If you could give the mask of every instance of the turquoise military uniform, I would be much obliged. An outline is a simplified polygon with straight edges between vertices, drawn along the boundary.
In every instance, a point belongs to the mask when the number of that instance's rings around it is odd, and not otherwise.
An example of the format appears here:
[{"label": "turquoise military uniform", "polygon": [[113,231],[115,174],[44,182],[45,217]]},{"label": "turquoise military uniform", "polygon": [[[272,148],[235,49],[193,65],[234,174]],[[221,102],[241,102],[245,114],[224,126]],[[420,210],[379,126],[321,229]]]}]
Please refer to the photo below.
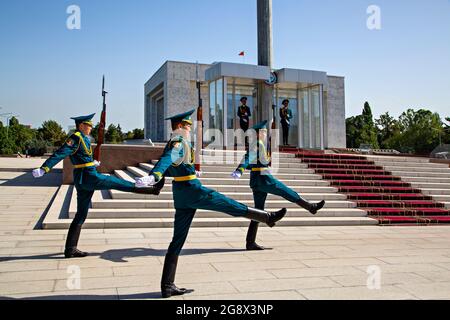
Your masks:
[{"label": "turquoise military uniform", "polygon": [[[250,186],[253,191],[255,207],[264,210],[265,201],[268,193],[280,196],[291,202],[297,202],[300,198],[298,194],[278,180],[272,175],[268,169],[269,165],[271,159],[267,152],[264,142],[258,139],[259,140],[252,144],[239,165],[237,169],[242,173],[246,170],[250,170]],[[267,125],[267,120],[254,126],[253,129],[258,130],[263,128]]]},{"label": "turquoise military uniform", "polygon": [[[233,216],[242,217],[263,222],[272,227],[287,213],[285,208],[274,213],[264,211],[249,207],[225,196],[214,190],[204,187],[196,177],[194,151],[190,142],[181,135],[176,135],[167,143],[162,156],[150,173],[159,182],[165,175],[173,177],[173,194],[175,210],[174,231],[173,237],[165,257],[161,282],[161,291],[164,298],[172,296],[185,294],[189,290],[176,287],[174,283],[179,254],[186,240],[189,229],[197,209],[202,209],[223,212]],[[192,124],[191,116],[195,109],[186,113],[169,118],[172,122],[172,128],[184,123]]]},{"label": "turquoise military uniform", "polygon": [[[87,217],[90,203],[95,190],[105,190],[114,189],[127,192],[131,192],[136,190],[134,183],[113,176],[109,176],[98,173],[95,166],[93,156],[93,152],[89,137],[85,136],[81,131],[75,131],[67,140],[62,147],[57,150],[50,158],[45,161],[41,168],[47,173],[58,163],[68,156],[74,166],[73,175],[75,187],[77,191],[77,211],[69,229],[66,244],[66,250],[74,250],[77,244],[81,228]],[[78,126],[81,122],[92,126],[92,119],[95,114],[90,114],[92,115],[73,118]]]},{"label": "turquoise military uniform", "polygon": [[[264,142],[258,138],[257,142],[253,142],[236,170],[243,174],[245,170],[250,170],[250,186],[253,192],[254,204],[257,209],[264,210],[265,206],[265,202],[268,194],[272,194],[277,195],[291,202],[297,203],[300,199],[300,197],[297,193],[275,178],[270,172],[268,168],[271,160]],[[262,249],[262,247],[256,245],[255,241],[259,222],[252,220],[249,227],[247,235],[247,249],[249,249],[249,245],[257,246],[257,248]],[[266,128],[267,121],[264,121],[251,128],[257,130]]]},{"label": "turquoise military uniform", "polygon": [[128,192],[134,191],[135,187],[133,183],[113,176],[109,176],[98,173],[93,161],[93,152],[89,137],[85,136],[82,132],[76,130],[68,139],[61,148],[60,148],[40,167],[48,173],[55,165],[68,156],[74,166],[73,174],[75,187],[77,190],[77,213],[74,219],[74,223],[79,224],[83,224],[87,216],[90,202],[93,194],[95,190],[104,190],[115,189]]},{"label": "turquoise military uniform", "polygon": [[[200,209],[223,212],[235,216],[246,216],[249,208],[245,205],[227,197],[214,190],[204,187],[197,178],[194,165],[194,150],[190,142],[178,134],[172,138],[167,144],[160,159],[151,171],[150,174],[155,176],[157,182],[163,175],[167,176],[174,177],[172,189],[175,209],[174,236],[168,250],[168,254],[179,255],[188,234],[189,229],[197,209]],[[189,117],[195,110],[189,112],[169,119],[183,119],[184,122],[189,122]]]}]

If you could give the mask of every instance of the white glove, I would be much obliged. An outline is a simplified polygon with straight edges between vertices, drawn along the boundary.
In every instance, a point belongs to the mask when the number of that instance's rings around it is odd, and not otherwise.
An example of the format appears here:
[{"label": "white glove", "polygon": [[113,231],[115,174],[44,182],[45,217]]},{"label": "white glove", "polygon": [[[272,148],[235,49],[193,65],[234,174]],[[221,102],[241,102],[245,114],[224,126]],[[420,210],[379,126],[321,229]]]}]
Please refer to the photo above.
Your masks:
[{"label": "white glove", "polygon": [[94,160],[94,165],[95,167],[99,167],[101,164],[102,163],[96,160]]},{"label": "white glove", "polygon": [[34,178],[39,178],[43,176],[44,176],[45,172],[43,169],[39,168],[32,170],[32,174]]},{"label": "white glove", "polygon": [[232,178],[237,179],[241,178],[242,174],[240,171],[237,170],[233,172],[232,171],[231,176]]},{"label": "white glove", "polygon": [[146,176],[139,178],[135,179],[135,186],[138,188],[149,187],[147,186],[153,185],[156,183],[155,178],[153,175],[148,175],[150,176]]},{"label": "white glove", "polygon": [[202,176],[203,172],[201,171],[195,171],[197,177],[200,178]]}]

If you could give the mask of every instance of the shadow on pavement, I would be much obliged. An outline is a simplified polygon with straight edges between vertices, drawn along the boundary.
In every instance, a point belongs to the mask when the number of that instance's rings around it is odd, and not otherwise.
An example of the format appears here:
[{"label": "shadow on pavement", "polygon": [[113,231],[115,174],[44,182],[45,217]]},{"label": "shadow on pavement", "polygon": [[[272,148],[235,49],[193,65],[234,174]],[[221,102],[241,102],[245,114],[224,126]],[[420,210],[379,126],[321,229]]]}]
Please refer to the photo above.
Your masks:
[{"label": "shadow on pavement", "polygon": [[[121,263],[128,262],[126,258],[142,257],[149,256],[165,256],[167,249],[136,248],[132,248],[130,249],[126,249],[108,250],[102,253],[89,253],[89,257],[98,257],[104,260]],[[29,256],[0,257],[0,262],[23,260],[54,260],[65,259],[62,253],[55,253],[53,254],[48,254]],[[185,249],[181,251],[181,256],[202,254],[209,253],[230,253],[246,251],[245,249]],[[76,261],[76,257],[72,260]]]},{"label": "shadow on pavement", "polygon": [[0,296],[0,300],[120,300],[131,300],[154,299],[161,299],[166,300],[168,299],[163,299],[160,292],[150,292],[146,293],[132,294],[123,295],[117,296],[119,295],[85,295],[81,294],[77,295],[78,294],[70,295],[58,295],[42,296],[38,296],[22,298],[13,298],[5,296]]},{"label": "shadow on pavement", "polygon": [[6,181],[0,184],[0,186],[13,187],[24,187],[22,186],[31,187],[43,187],[60,186],[62,183],[62,173],[54,172],[47,174],[40,178],[34,178],[30,172],[25,172],[12,179],[1,179]]}]

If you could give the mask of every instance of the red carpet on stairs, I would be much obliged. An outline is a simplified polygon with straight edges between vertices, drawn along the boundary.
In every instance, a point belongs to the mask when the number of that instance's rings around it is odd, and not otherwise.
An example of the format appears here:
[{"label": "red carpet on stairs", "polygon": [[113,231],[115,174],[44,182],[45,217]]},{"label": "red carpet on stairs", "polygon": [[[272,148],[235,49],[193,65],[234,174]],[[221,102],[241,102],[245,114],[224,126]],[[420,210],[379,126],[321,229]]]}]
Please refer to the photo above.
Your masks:
[{"label": "red carpet on stairs", "polygon": [[320,152],[290,148],[281,151],[293,153],[324,179],[330,181],[331,185],[338,188],[339,192],[346,194],[348,199],[355,202],[359,208],[367,212],[368,216],[378,220],[380,224],[401,225],[424,225],[442,223],[450,223],[450,211],[445,208],[444,204],[435,201],[429,196],[422,194],[420,189],[412,188],[410,184],[393,175],[365,157],[360,155],[342,154],[327,154]]}]

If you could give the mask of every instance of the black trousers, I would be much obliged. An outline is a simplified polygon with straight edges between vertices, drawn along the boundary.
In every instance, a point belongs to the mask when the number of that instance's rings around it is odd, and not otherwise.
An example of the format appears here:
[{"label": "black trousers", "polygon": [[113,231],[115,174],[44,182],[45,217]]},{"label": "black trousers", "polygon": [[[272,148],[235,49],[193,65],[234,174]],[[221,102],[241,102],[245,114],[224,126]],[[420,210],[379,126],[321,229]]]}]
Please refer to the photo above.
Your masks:
[{"label": "black trousers", "polygon": [[[242,121],[242,118],[240,121],[240,127],[244,132],[245,133],[249,128],[249,122]],[[248,138],[246,135],[245,140],[245,148],[247,151],[248,147]]]},{"label": "black trousers", "polygon": [[283,139],[283,145],[288,145],[289,129],[290,126],[289,125],[282,122],[281,125],[282,123]]}]

